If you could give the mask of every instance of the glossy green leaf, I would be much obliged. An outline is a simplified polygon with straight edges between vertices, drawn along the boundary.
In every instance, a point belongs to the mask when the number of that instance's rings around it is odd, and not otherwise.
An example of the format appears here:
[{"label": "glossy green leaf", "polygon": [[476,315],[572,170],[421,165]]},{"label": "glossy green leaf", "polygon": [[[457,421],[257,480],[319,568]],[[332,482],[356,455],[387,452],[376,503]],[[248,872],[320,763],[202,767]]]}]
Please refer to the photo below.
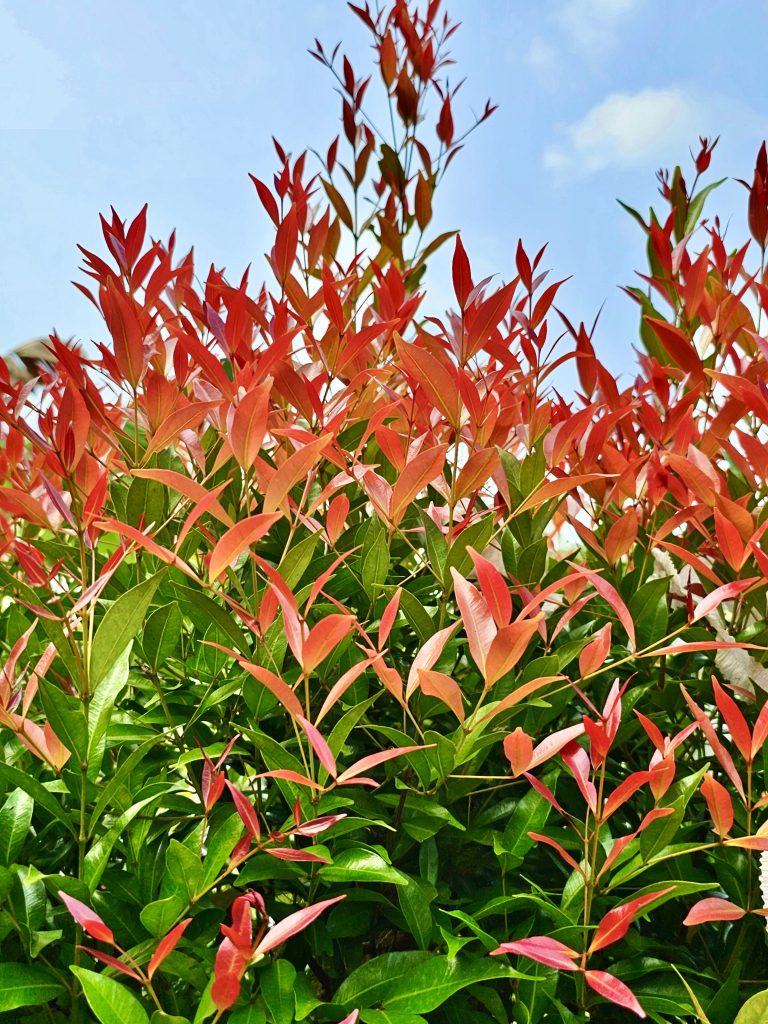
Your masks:
[{"label": "glossy green leaf", "polygon": [[318,873],[326,882],[346,882],[387,883],[400,886],[408,884],[406,877],[388,864],[380,854],[370,849],[358,848],[351,848],[341,852],[335,856],[331,865],[321,867]]},{"label": "glossy green leaf", "polygon": [[23,790],[18,789],[12,792],[0,809],[0,864],[8,866],[16,861],[27,837],[31,825],[34,806],[34,799]]},{"label": "glossy green leaf", "polygon": [[260,992],[266,1004],[268,1017],[273,1024],[290,1024],[294,1019],[295,1006],[294,995],[294,989],[296,977],[296,969],[290,961],[283,959],[275,960],[264,970],[259,973],[259,984]]},{"label": "glossy green leaf", "polygon": [[149,1024],[149,1017],[138,999],[122,984],[104,975],[82,968],[72,966],[71,970],[81,983],[87,1002],[100,1024]]},{"label": "glossy green leaf", "polygon": [[11,963],[0,963],[0,1013],[5,1013],[18,1008],[42,1005],[56,998],[64,992],[62,984],[45,967],[13,962]]},{"label": "glossy green leaf", "polygon": [[90,680],[91,690],[95,691],[127,646],[135,637],[142,625],[147,611],[164,574],[163,570],[119,596],[107,610],[96,631],[91,651],[90,666]]}]

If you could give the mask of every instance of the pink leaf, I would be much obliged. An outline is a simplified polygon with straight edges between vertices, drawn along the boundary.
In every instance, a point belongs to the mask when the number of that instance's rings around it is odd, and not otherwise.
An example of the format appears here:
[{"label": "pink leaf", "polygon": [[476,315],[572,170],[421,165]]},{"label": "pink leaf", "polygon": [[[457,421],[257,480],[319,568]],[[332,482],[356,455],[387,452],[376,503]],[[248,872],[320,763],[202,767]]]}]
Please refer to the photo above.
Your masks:
[{"label": "pink leaf", "polygon": [[82,945],[78,947],[96,959],[139,982],[142,980],[138,974],[117,958],[87,946]]},{"label": "pink leaf", "polygon": [[254,839],[258,840],[261,833],[258,817],[254,808],[250,802],[233,784],[226,780],[226,784],[235,805],[236,809],[248,832]]},{"label": "pink leaf", "polygon": [[701,600],[695,608],[691,621],[696,622],[714,610],[724,601],[734,598],[753,584],[759,581],[759,576],[743,580],[737,580],[717,588]]},{"label": "pink leaf", "polygon": [[499,955],[507,953],[519,955],[559,970],[574,971],[578,969],[574,961],[580,956],[577,952],[559,941],[545,936],[534,936],[526,939],[505,943],[492,951],[490,955]]},{"label": "pink leaf", "polygon": [[98,915],[86,905],[80,901],[60,890],[58,894],[73,918],[89,935],[98,940],[114,944],[114,934]]},{"label": "pink leaf", "polygon": [[415,745],[395,748],[367,756],[361,759],[341,773],[336,781],[340,784],[350,783],[351,777],[387,761],[406,754],[420,750],[427,749],[433,745]]},{"label": "pink leaf", "polygon": [[278,946],[306,928],[328,908],[346,898],[345,894],[331,899],[326,900],[289,915],[272,928],[257,946],[253,952],[254,956],[263,955]]},{"label": "pink leaf", "polygon": [[699,925],[706,922],[739,920],[745,916],[747,911],[724,899],[713,897],[699,900],[689,911],[683,922],[684,925],[689,926]]},{"label": "pink leaf", "polygon": [[614,587],[599,574],[587,568],[578,566],[573,563],[568,562],[590,582],[600,595],[609,605],[616,614],[626,632],[630,642],[630,646],[634,649],[636,645],[634,624],[628,609],[626,605]]},{"label": "pink leaf", "polygon": [[326,741],[315,726],[299,714],[297,720],[306,734],[314,751],[323,767],[331,777],[335,779],[337,774],[336,762],[333,754]]},{"label": "pink leaf", "polygon": [[611,1002],[633,1012],[644,1019],[646,1015],[637,999],[626,985],[609,973],[602,971],[589,970],[584,972],[585,979],[590,987],[601,996]]},{"label": "pink leaf", "polygon": [[418,669],[419,684],[423,693],[436,698],[446,705],[456,716],[459,721],[463,723],[465,717],[461,691],[458,685],[450,676],[438,671],[426,669]]},{"label": "pink leaf", "polygon": [[477,589],[459,574],[456,569],[451,569],[456,597],[473,659],[485,678],[486,672],[486,656],[498,632],[486,600]]}]

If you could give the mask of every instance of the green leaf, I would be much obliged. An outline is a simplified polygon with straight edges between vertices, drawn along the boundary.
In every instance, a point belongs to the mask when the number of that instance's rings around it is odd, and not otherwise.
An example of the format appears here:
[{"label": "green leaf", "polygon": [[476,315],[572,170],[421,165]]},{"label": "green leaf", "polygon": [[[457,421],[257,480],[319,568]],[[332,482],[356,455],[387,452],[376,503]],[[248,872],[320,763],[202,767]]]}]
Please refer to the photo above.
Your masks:
[{"label": "green leaf", "polygon": [[685,229],[686,234],[694,230],[703,210],[705,201],[709,194],[725,182],[728,178],[724,178],[710,184],[698,192],[690,201],[687,214]]},{"label": "green leaf", "polygon": [[[176,1015],[168,1014],[159,1010],[155,1010],[155,1011],[150,1019],[150,1024],[189,1024],[189,1018]],[[233,1018],[230,1018],[230,1024],[232,1024]]]},{"label": "green leaf", "polygon": [[74,756],[79,763],[85,763],[88,745],[88,729],[82,703],[76,698],[68,695],[57,686],[46,679],[40,679],[39,684],[39,692],[46,717],[55,734]]},{"label": "green leaf", "polygon": [[244,635],[227,612],[202,592],[181,584],[174,583],[174,589],[178,600],[185,614],[196,623],[208,624],[213,623],[227,636],[237,651],[250,656],[250,652]]},{"label": "green leaf", "polygon": [[528,832],[541,833],[550,813],[551,805],[532,788],[517,803],[509,818],[501,836],[494,835],[494,852],[507,854],[521,861],[536,842],[529,837]]},{"label": "green leaf", "polygon": [[430,959],[430,954],[422,951],[406,951],[383,954],[367,961],[347,976],[334,995],[333,1002],[342,1005],[345,1009],[362,1008],[381,1003],[383,994],[392,986],[396,986],[405,979],[420,965]]},{"label": "green leaf", "polygon": [[170,930],[187,907],[187,902],[183,894],[176,893],[168,897],[156,900],[144,907],[140,914],[140,921],[149,933],[159,938]]},{"label": "green leaf", "polygon": [[435,891],[433,887],[413,878],[407,877],[406,884],[399,886],[397,893],[400,907],[409,930],[419,949],[428,949],[431,939],[433,927],[433,922],[430,904],[434,896]]},{"label": "green leaf", "polygon": [[8,895],[8,901],[18,930],[25,944],[31,949],[34,942],[34,934],[42,928],[45,918],[47,899],[43,876],[36,868],[16,866],[13,871],[13,878]]},{"label": "green leaf", "polygon": [[70,969],[80,981],[87,1001],[91,1009],[101,1024],[149,1024],[148,1015],[136,997],[123,985],[104,975],[79,967],[71,966]]},{"label": "green leaf", "polygon": [[17,789],[11,793],[0,810],[0,863],[7,866],[15,862],[29,832],[33,815],[34,801],[32,797],[23,790]]},{"label": "green leaf", "polygon": [[[228,1019],[228,1024],[265,1024],[266,1020],[266,1015],[261,1005],[255,1004],[234,1009]],[[304,976],[299,975],[297,980]]]},{"label": "green leaf", "polygon": [[642,860],[648,863],[672,841],[681,825],[689,801],[697,790],[706,769],[702,768],[697,772],[678,781],[670,788],[660,806],[670,806],[674,809],[671,814],[653,821],[640,835],[640,845]]},{"label": "green leaf", "polygon": [[278,959],[272,963],[263,971],[259,975],[259,990],[266,1004],[268,1016],[274,1024],[290,1024],[294,1019],[295,1004],[294,995],[294,987],[297,973],[295,967],[288,961],[284,959]]},{"label": "green leaf", "polygon": [[119,816],[104,835],[89,849],[85,857],[84,868],[84,881],[92,893],[99,883],[108,863],[111,852],[124,829],[136,816],[144,808],[159,797],[151,796],[134,804]]},{"label": "green leaf", "polygon": [[199,890],[204,889],[213,882],[229,859],[231,853],[244,831],[244,824],[237,813],[232,813],[212,830],[206,841],[206,853],[203,865],[203,872],[199,882]]},{"label": "green leaf", "polygon": [[332,864],[321,868],[318,873],[327,882],[363,882],[372,883],[379,882],[397,885],[407,885],[407,877],[388,864],[381,855],[372,850],[363,848],[352,848],[343,851],[335,856]]},{"label": "green leaf", "polygon": [[455,568],[460,575],[466,576],[472,568],[472,560],[467,550],[470,546],[481,552],[485,549],[493,532],[494,524],[492,517],[483,515],[478,521],[463,529],[450,548],[443,570],[443,582],[446,587],[451,584],[451,568]]},{"label": "green leaf", "polygon": [[424,1017],[417,1015],[372,1009],[366,1009],[359,1015],[364,1024],[427,1024]]},{"label": "green leaf", "polygon": [[667,632],[668,613],[667,596],[669,579],[663,578],[646,582],[628,599],[628,607],[636,629],[637,648],[642,649],[663,638]]},{"label": "green leaf", "polygon": [[[364,589],[369,598],[373,599],[387,578],[390,562],[390,554],[385,530],[375,517],[370,520],[371,525],[367,531],[366,540],[361,555],[361,577]],[[372,529],[374,523],[378,528]]]},{"label": "green leaf", "polygon": [[165,570],[163,570],[122,594],[109,608],[100,623],[93,640],[90,662],[90,683],[92,692],[96,690],[118,658],[138,632],[142,625],[147,611]]},{"label": "green leaf", "polygon": [[768,1017],[768,990],[764,990],[748,999],[739,1012],[733,1024],[762,1024]]},{"label": "green leaf", "polygon": [[34,799],[36,804],[44,809],[63,824],[74,837],[75,829],[66,813],[54,795],[41,783],[26,773],[15,767],[0,761],[0,779],[4,779],[9,784],[26,792]]},{"label": "green leaf", "polygon": [[424,510],[420,510],[420,517],[425,536],[425,544],[428,562],[431,572],[439,582],[443,582],[446,562],[448,555],[448,547],[444,536],[432,518]]},{"label": "green leaf", "polygon": [[310,563],[319,539],[320,533],[312,533],[290,548],[282,557],[277,569],[289,589],[294,589],[303,576]]},{"label": "green leaf", "polygon": [[436,627],[431,617],[414,594],[404,588],[401,590],[400,607],[408,622],[418,635],[422,645],[436,632]]},{"label": "green leaf", "polygon": [[160,607],[151,613],[143,629],[141,641],[146,660],[156,670],[175,652],[179,645],[183,624],[183,616],[179,604],[174,601]]},{"label": "green leaf", "polygon": [[163,889],[163,896],[167,892],[172,895],[179,893],[183,894],[187,903],[192,902],[198,890],[203,874],[203,866],[198,856],[190,848],[171,838],[166,855],[166,876]]},{"label": "green leaf", "polygon": [[503,964],[486,958],[474,960],[435,956],[418,965],[404,978],[384,993],[381,1001],[385,1010],[395,1010],[401,1013],[425,1014],[437,1008],[456,992],[477,982],[502,978],[521,977],[520,973]]},{"label": "green leaf", "polygon": [[129,485],[126,501],[125,515],[129,525],[147,530],[153,525],[158,526],[162,523],[165,517],[165,488],[159,481],[141,477],[134,477]]},{"label": "green leaf", "polygon": [[88,776],[91,781],[95,781],[101,769],[106,742],[107,729],[118,698],[126,686],[129,674],[129,660],[132,645],[131,641],[119,655],[107,672],[90,703],[88,711],[88,746],[87,750]]},{"label": "green leaf", "polygon": [[94,829],[105,809],[111,805],[113,800],[126,783],[131,774],[151,748],[163,738],[161,734],[148,738],[128,756],[120,765],[116,772],[100,790],[99,796],[91,814],[89,825],[89,838],[93,833]]},{"label": "green leaf", "polygon": [[30,965],[22,963],[0,963],[0,1014],[19,1008],[44,1004],[56,998],[64,992],[64,987],[49,971],[37,965]]}]

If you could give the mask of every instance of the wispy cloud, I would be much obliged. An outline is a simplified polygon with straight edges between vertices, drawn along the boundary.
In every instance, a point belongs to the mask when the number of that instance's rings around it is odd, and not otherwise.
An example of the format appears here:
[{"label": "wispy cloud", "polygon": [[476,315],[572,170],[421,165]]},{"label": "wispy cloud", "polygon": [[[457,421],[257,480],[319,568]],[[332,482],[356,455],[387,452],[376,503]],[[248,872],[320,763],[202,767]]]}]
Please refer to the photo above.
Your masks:
[{"label": "wispy cloud", "polygon": [[0,60],[0,96],[4,97],[0,110],[0,129],[34,129],[62,127],[62,119],[71,101],[65,82],[65,69],[57,57],[38,39],[19,25],[12,12],[0,1],[0,37],[3,51]]},{"label": "wispy cloud", "polygon": [[645,89],[633,94],[616,92],[608,96],[586,113],[584,117],[560,129],[561,141],[546,148],[543,155],[543,165],[558,176],[584,176],[612,166],[631,166],[646,162],[656,155],[669,154],[678,145],[685,146],[702,128],[701,106],[680,88],[662,89]]},{"label": "wispy cloud", "polygon": [[524,58],[525,62],[535,76],[540,85],[550,88],[555,88],[559,81],[562,63],[558,48],[541,36],[537,35],[533,39]]},{"label": "wispy cloud", "polygon": [[563,32],[569,44],[586,56],[598,55],[617,43],[621,30],[628,18],[640,7],[642,0],[564,0],[555,16],[555,21]]}]

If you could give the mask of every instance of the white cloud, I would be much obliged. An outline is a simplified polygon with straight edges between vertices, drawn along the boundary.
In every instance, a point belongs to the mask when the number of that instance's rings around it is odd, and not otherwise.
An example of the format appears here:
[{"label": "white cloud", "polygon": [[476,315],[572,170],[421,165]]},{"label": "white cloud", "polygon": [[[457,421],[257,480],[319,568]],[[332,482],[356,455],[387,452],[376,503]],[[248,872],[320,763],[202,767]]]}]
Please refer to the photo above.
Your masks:
[{"label": "white cloud", "polygon": [[584,176],[610,166],[630,166],[643,163],[657,156],[668,156],[679,147],[685,149],[702,129],[701,107],[680,89],[645,89],[634,94],[616,93],[609,95],[579,120],[561,129],[562,141],[547,147],[543,155],[543,166],[559,176]]},{"label": "white cloud", "polygon": [[643,0],[565,0],[555,17],[557,22],[571,45],[588,56],[601,52],[615,44],[622,22],[638,8]]},{"label": "white cloud", "polygon": [[533,39],[525,56],[525,62],[535,75],[540,84],[551,88],[557,85],[561,66],[561,59],[557,49],[542,37],[537,35]]},{"label": "white cloud", "polygon": [[62,120],[70,103],[65,81],[65,70],[60,60],[39,40],[19,24],[11,11],[0,1],[0,37],[2,44],[0,55],[0,95],[3,99],[0,115],[0,129],[33,129],[62,127]]}]

